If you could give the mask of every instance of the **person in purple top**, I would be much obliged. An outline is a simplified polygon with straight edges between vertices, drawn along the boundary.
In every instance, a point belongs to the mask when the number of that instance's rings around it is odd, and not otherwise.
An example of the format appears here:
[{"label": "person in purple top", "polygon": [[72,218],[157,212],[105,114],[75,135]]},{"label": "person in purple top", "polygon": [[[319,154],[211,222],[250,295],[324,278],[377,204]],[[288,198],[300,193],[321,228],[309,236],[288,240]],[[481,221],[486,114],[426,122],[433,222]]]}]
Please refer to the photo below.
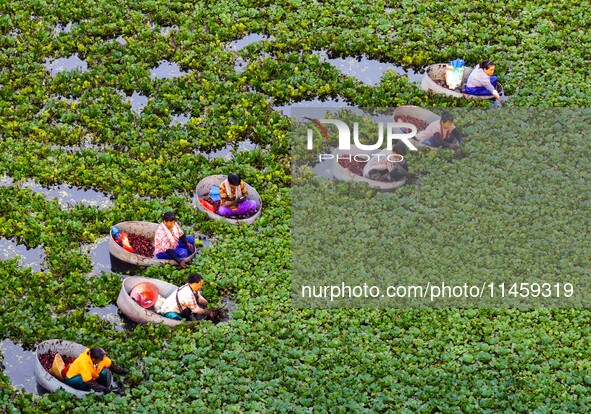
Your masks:
[{"label": "person in purple top", "polygon": [[245,185],[238,174],[232,173],[220,185],[220,189],[221,205],[218,210],[219,215],[227,217],[248,215],[249,216],[257,212],[259,207],[256,201],[248,198],[247,190]]},{"label": "person in purple top", "polygon": [[505,104],[495,87],[498,82],[498,78],[493,75],[495,71],[495,63],[489,60],[487,60],[480,63],[470,74],[464,89],[465,94],[480,96],[493,96],[504,106]]}]

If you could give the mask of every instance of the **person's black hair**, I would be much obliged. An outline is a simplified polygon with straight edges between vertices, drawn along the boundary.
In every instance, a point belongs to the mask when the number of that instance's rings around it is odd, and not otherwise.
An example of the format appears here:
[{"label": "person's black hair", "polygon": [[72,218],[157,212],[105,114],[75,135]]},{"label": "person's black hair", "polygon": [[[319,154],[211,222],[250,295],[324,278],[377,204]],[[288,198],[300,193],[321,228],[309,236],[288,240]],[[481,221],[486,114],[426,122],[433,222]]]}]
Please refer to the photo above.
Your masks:
[{"label": "person's black hair", "polygon": [[203,280],[202,274],[196,273],[188,276],[187,281],[190,284],[194,283],[198,283]]},{"label": "person's black hair", "polygon": [[393,152],[394,152],[397,154],[404,156],[407,154],[407,147],[405,143],[401,141],[399,141],[393,148]]},{"label": "person's black hair", "polygon": [[235,186],[240,184],[241,180],[241,178],[238,174],[234,173],[233,173],[228,176],[228,181],[230,184]]},{"label": "person's black hair", "polygon": [[162,220],[164,221],[168,221],[168,222],[172,221],[176,221],[176,216],[174,212],[170,211],[163,213]]},{"label": "person's black hair", "polygon": [[441,122],[453,122],[454,118],[453,117],[447,110],[443,110],[441,114]]},{"label": "person's black hair", "polygon": [[496,66],[494,62],[490,60],[484,60],[486,61],[482,61],[479,65],[481,69],[487,69],[492,66]]},{"label": "person's black hair", "polygon": [[92,359],[101,360],[106,356],[106,353],[103,348],[97,347],[93,347],[95,348],[90,349],[90,355]]}]

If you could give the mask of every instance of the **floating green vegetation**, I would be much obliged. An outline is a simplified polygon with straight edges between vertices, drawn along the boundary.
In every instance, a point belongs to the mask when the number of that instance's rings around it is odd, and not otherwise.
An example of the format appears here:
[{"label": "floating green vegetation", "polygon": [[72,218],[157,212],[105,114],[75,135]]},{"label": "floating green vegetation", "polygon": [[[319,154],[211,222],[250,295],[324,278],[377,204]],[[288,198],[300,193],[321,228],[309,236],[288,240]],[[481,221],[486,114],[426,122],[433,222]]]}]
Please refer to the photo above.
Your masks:
[{"label": "floating green vegetation", "polygon": [[[588,409],[590,313],[586,310],[504,310],[296,309],[291,307],[290,119],[272,108],[304,101],[340,99],[355,107],[396,107],[402,105],[445,107],[489,105],[424,94],[405,76],[388,70],[375,85],[366,84],[326,62],[319,54],[323,50],[332,58],[366,59],[417,71],[429,64],[462,58],[471,65],[488,58],[498,61],[497,71],[512,106],[589,106],[589,52],[591,15],[585,2],[559,1],[548,4],[512,0],[503,4],[480,1],[382,1],[336,0],[327,2],[283,1],[187,1],[35,0],[27,2],[7,1],[0,3],[0,173],[20,183],[30,179],[43,186],[64,185],[110,194],[113,204],[101,209],[77,203],[68,208],[28,188],[0,185],[0,236],[28,247],[45,249],[45,273],[18,263],[17,259],[0,261],[0,338],[29,348],[46,339],[60,338],[105,348],[115,361],[130,369],[126,394],[79,399],[62,392],[35,397],[14,387],[5,370],[0,375],[0,406],[7,413],[118,412],[341,412],[576,412]],[[128,220],[157,221],[165,210],[175,210],[185,229],[215,235],[216,242],[183,271],[169,266],[146,268],[144,275],[180,285],[192,271],[206,276],[205,294],[220,305],[228,294],[237,303],[229,324],[185,324],[175,328],[145,324],[126,331],[87,311],[115,304],[123,276],[108,272],[89,278],[93,263],[80,247],[101,241],[114,223]],[[206,175],[235,172],[259,191],[264,203],[263,216],[251,227],[212,221],[195,210],[192,199],[196,185]],[[486,173],[485,166],[498,161],[484,146],[497,143],[472,136],[467,162],[449,163],[444,153],[415,160],[416,173],[434,176],[441,168],[459,177]],[[572,156],[566,138],[553,143],[550,136],[542,144],[556,156],[562,150],[579,183],[589,169],[589,146],[581,145]],[[584,209],[589,204],[564,191],[553,200],[551,207]],[[247,142],[256,146],[251,151],[236,151],[232,159],[202,156]],[[432,183],[420,189],[435,201],[443,190]],[[173,68],[175,76],[155,76],[153,71],[165,62]],[[589,227],[564,220],[565,230],[579,234]],[[519,164],[528,142],[503,161]],[[258,33],[253,42],[236,48],[233,42]],[[450,179],[449,187],[460,192],[468,187]],[[413,189],[405,188],[399,195],[407,198]],[[568,135],[568,125],[555,133]]]}]

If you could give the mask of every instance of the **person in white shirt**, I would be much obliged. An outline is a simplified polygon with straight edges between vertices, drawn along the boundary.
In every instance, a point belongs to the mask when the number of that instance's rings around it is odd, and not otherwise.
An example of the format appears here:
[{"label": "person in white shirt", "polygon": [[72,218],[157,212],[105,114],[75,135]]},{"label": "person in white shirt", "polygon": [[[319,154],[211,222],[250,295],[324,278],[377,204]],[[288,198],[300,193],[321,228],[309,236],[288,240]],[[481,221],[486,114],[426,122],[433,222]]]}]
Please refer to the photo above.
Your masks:
[{"label": "person in white shirt", "polygon": [[196,273],[189,276],[186,284],[180,287],[171,294],[164,302],[160,310],[160,314],[165,317],[178,320],[186,319],[190,320],[194,318],[200,320],[208,317],[212,318],[216,315],[213,311],[209,311],[206,307],[208,303],[201,293],[201,289],[204,283],[203,277]]},{"label": "person in white shirt", "polygon": [[496,89],[496,86],[498,82],[498,78],[493,75],[495,71],[495,63],[489,60],[487,60],[480,63],[470,74],[464,88],[466,94],[478,96],[485,96],[489,95],[494,96],[504,107],[505,103]]},{"label": "person in white shirt", "polygon": [[437,148],[444,147],[452,147],[456,140],[458,144],[463,144],[463,138],[460,132],[455,126],[453,117],[447,110],[443,110],[440,119],[433,122],[424,130],[417,133],[415,139],[422,143],[422,144]]}]

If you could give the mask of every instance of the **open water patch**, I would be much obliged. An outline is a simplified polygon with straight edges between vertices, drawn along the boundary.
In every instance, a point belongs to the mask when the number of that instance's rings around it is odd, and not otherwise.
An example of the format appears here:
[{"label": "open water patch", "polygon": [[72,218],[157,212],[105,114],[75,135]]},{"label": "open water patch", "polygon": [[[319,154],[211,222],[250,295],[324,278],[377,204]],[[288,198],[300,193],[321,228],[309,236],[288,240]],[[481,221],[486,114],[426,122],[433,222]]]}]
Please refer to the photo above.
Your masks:
[{"label": "open water patch", "polygon": [[99,152],[105,151],[114,148],[108,144],[101,144],[83,143],[78,146],[51,145],[49,149],[56,150],[61,150],[67,152],[73,152],[71,153],[81,152],[87,150],[93,150]]},{"label": "open water patch", "polygon": [[98,316],[102,319],[110,323],[116,331],[121,332],[135,328],[136,323],[120,315],[119,308],[114,304],[103,307],[91,307],[86,313],[86,315],[94,315]]},{"label": "open water patch", "polygon": [[92,270],[89,275],[98,277],[104,272],[109,274],[112,270],[111,261],[109,257],[109,243],[110,235],[106,235],[93,244],[85,244],[80,247],[81,253],[89,257],[92,264]]},{"label": "open water patch", "polygon": [[65,24],[58,23],[55,28],[55,33],[59,35],[59,34],[64,33],[71,33],[72,26],[72,22],[70,20],[68,23],[64,25]]},{"label": "open water patch", "polygon": [[182,125],[186,124],[191,118],[192,118],[190,114],[176,114],[171,117],[172,118],[169,126]]},{"label": "open water patch", "polygon": [[236,305],[234,300],[228,295],[222,297],[222,306],[229,312],[231,312],[235,310],[236,309]]},{"label": "open water patch", "polygon": [[235,61],[234,68],[237,73],[243,73],[245,70],[246,66],[248,66],[248,61],[247,61],[240,57],[239,57],[235,59]]},{"label": "open water patch", "polygon": [[[244,37],[231,42],[227,45],[226,49],[230,51],[237,52],[254,43],[266,40],[270,40],[274,39],[270,36],[256,33],[252,33]],[[237,56],[234,63],[234,68],[236,72],[241,73],[245,71],[246,66],[248,66],[249,62],[241,57]]]},{"label": "open water patch", "polygon": [[333,170],[334,166],[334,162],[331,160],[326,160],[319,163],[318,163],[313,167],[310,169],[318,176],[323,177],[329,179],[335,179],[334,173]]},{"label": "open water patch", "polygon": [[327,114],[329,112],[335,114],[343,109],[347,109],[358,110],[356,106],[351,105],[339,97],[338,99],[334,99],[322,100],[318,98],[311,100],[295,102],[288,105],[278,106],[273,106],[272,108],[277,111],[290,118],[296,116],[296,121],[301,122],[306,117],[317,118],[319,108],[326,109]]},{"label": "open water patch", "polygon": [[418,73],[411,69],[405,70],[402,66],[391,63],[381,62],[377,60],[371,59],[364,55],[359,59],[354,57],[338,58],[328,58],[328,51],[322,50],[315,52],[323,62],[327,62],[347,76],[353,77],[365,84],[373,86],[379,84],[386,71],[392,70],[402,76],[408,77],[409,81],[415,83],[421,82],[422,77],[422,73]]},{"label": "open water patch", "polygon": [[108,144],[100,143],[95,143],[91,134],[86,134],[84,138],[83,138],[78,145],[50,145],[51,150],[62,150],[68,152],[81,152],[85,150],[93,150],[99,152],[113,149],[112,145]]},{"label": "open water patch", "polygon": [[34,248],[29,248],[23,245],[18,244],[14,241],[1,237],[0,238],[0,260],[10,260],[16,257],[20,257],[18,261],[20,266],[30,267],[35,272],[46,271],[45,262],[46,254],[44,249],[40,247]]},{"label": "open water patch", "polygon": [[260,147],[258,145],[249,140],[245,140],[237,143],[232,143],[227,145],[223,148],[219,150],[209,153],[204,152],[197,150],[193,153],[203,155],[211,161],[215,159],[222,158],[228,160],[233,159],[237,153],[254,150]]},{"label": "open water patch", "polygon": [[178,27],[176,26],[165,26],[160,28],[160,32],[161,36],[165,37],[167,36],[172,32],[178,30]]},{"label": "open water patch", "polygon": [[214,239],[211,237],[201,233],[195,233],[195,239],[201,241],[203,245],[197,246],[196,247],[196,248],[199,252],[204,249],[211,247],[213,244]]},{"label": "open water patch", "polygon": [[69,186],[64,184],[46,187],[30,179],[27,179],[19,185],[23,188],[26,188],[44,195],[47,200],[57,199],[61,207],[65,209],[70,208],[77,204],[81,204],[90,207],[96,207],[100,209],[104,209],[113,207],[114,203],[108,195],[91,189],[80,189],[74,186]]},{"label": "open water patch", "polygon": [[227,45],[227,49],[233,51],[238,51],[254,43],[265,40],[270,40],[273,38],[270,36],[256,33],[252,33],[244,37],[231,42]]},{"label": "open water patch", "polygon": [[173,62],[167,61],[160,61],[159,65],[149,70],[151,79],[169,79],[181,77],[186,75],[190,73],[182,70],[179,65]]},{"label": "open water patch", "polygon": [[87,62],[79,58],[78,54],[75,54],[67,58],[60,58],[52,60],[48,59],[45,60],[44,66],[50,73],[53,76],[65,71],[69,72],[70,71],[78,70],[82,72],[88,72],[88,66]]},{"label": "open water patch", "polygon": [[14,180],[12,177],[5,174],[1,177],[0,178],[0,186],[7,187],[11,186],[14,184]]},{"label": "open water patch", "polygon": [[25,350],[20,344],[16,343],[9,339],[5,339],[0,344],[0,350],[3,356],[3,373],[10,378],[13,387],[19,389],[23,389],[28,392],[39,394],[43,392],[36,382],[34,374],[36,353],[32,351]]},{"label": "open water patch", "polygon": [[125,46],[129,43],[124,39],[123,35],[121,35],[114,39],[114,42],[116,42],[123,46]]},{"label": "open water patch", "polygon": [[133,112],[139,115],[147,105],[149,101],[149,99],[147,96],[143,95],[136,91],[135,90],[131,96],[126,95],[126,93],[118,89],[117,92],[121,97],[123,101],[129,103]]},{"label": "open water patch", "polygon": [[[236,56],[234,62],[234,70],[238,73],[243,73],[246,69],[246,68],[249,64],[251,62],[239,56]],[[261,60],[271,56],[271,55],[267,53],[264,53],[258,56],[257,55],[257,60]],[[251,92],[251,90],[248,91]]]},{"label": "open water patch", "polygon": [[130,104],[133,111],[137,114],[141,113],[149,101],[149,98],[141,94],[136,91],[127,100]]},{"label": "open water patch", "polygon": [[231,314],[236,308],[236,304],[233,298],[229,295],[221,296],[221,304],[217,311],[217,315],[216,322],[219,323],[230,322],[232,319]]}]

